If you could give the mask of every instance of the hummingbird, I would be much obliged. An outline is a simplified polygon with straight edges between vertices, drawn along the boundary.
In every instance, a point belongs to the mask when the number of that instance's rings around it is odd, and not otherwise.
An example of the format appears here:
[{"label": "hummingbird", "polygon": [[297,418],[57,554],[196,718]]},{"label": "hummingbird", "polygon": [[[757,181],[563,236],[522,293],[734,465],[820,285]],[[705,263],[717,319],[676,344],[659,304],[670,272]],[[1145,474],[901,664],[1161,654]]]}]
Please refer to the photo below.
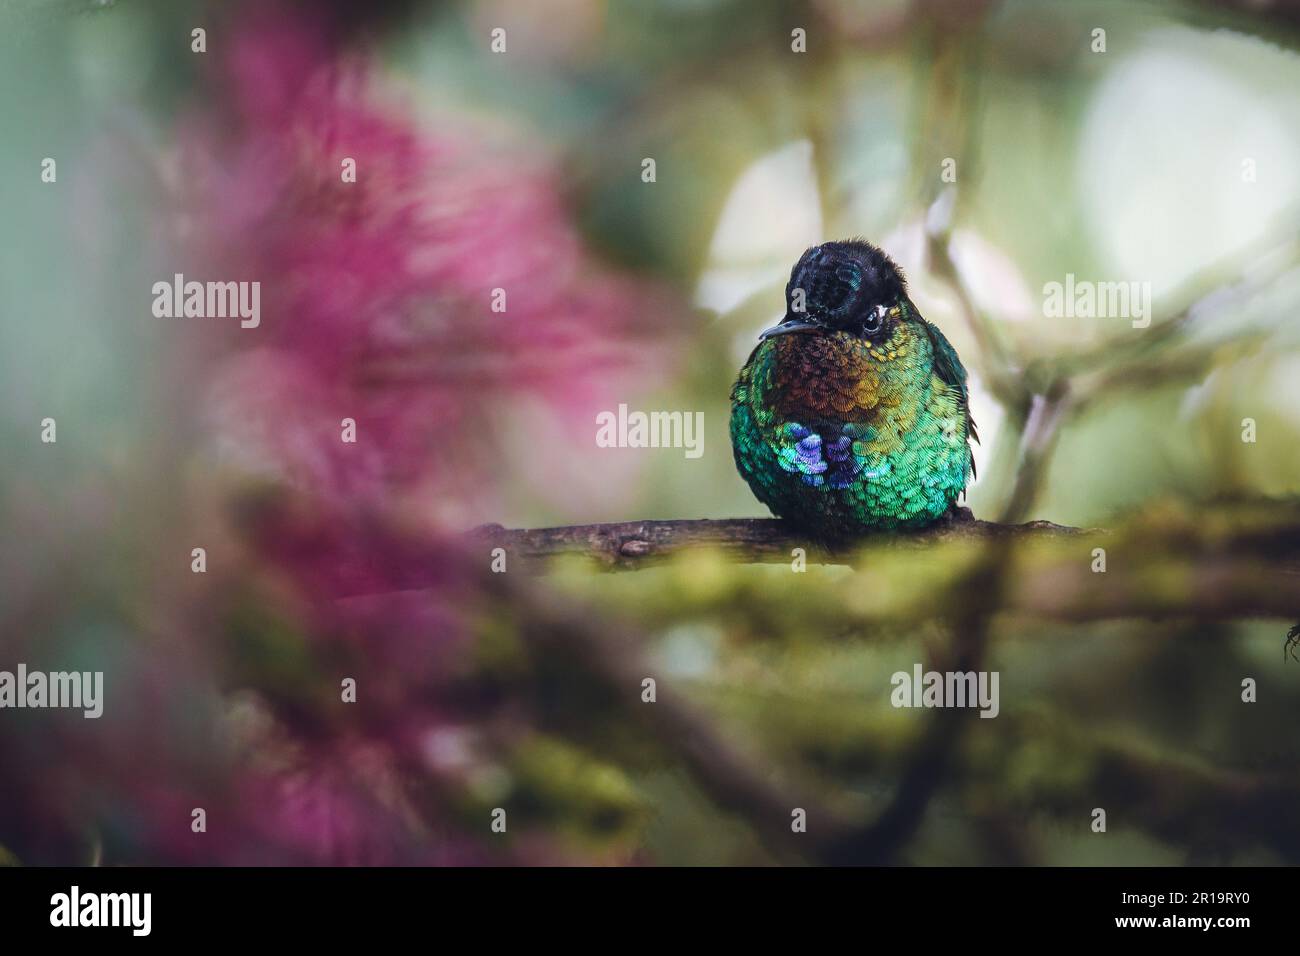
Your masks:
[{"label": "hummingbird", "polygon": [[825,541],[841,540],[870,531],[916,529],[943,519],[976,473],[971,441],[979,441],[970,413],[966,371],[950,341],[911,303],[902,271],[883,251],[862,239],[826,242],[808,249],[793,267],[785,292],[786,313],[781,323],[762,332],[732,388],[730,430],[736,467],[757,498],[779,517]]}]

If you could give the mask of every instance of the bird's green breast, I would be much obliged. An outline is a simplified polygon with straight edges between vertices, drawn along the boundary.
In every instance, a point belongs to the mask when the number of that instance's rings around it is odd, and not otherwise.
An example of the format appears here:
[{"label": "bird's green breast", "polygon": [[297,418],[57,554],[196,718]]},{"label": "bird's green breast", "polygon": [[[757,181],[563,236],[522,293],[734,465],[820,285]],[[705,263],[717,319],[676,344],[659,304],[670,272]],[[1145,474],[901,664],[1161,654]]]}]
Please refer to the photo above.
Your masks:
[{"label": "bird's green breast", "polygon": [[[888,336],[876,343],[843,332],[783,335],[761,343],[751,355],[733,389],[731,432],[737,467],[758,498],[775,513],[828,538],[869,530],[917,527],[931,523],[945,513],[967,483],[970,460],[964,386],[953,384],[936,371],[934,330],[919,320],[895,322]],[[943,340],[944,359],[956,362],[955,352]]]}]

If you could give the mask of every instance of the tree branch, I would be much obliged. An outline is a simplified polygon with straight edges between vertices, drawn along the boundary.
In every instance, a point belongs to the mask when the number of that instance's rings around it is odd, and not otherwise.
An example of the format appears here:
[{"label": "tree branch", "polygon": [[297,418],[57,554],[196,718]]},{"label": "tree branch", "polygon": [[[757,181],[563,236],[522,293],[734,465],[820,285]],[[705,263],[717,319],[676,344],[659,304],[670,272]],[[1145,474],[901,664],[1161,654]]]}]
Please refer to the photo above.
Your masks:
[{"label": "tree branch", "polygon": [[793,548],[804,548],[808,560],[815,563],[848,564],[853,553],[862,545],[922,546],[955,540],[990,540],[1010,536],[1037,539],[1098,533],[1094,530],[1058,525],[1044,520],[1020,524],[1003,524],[975,519],[969,509],[963,508],[931,528],[909,533],[895,532],[864,536],[849,543],[833,544],[816,541],[780,519],[764,518],[652,520],[533,529],[507,529],[497,524],[482,525],[466,536],[477,546],[504,549],[510,559],[521,559],[526,567],[557,556],[583,556],[610,570],[631,570],[660,564],[686,550],[706,548],[717,550],[742,563],[784,563],[790,561]]}]

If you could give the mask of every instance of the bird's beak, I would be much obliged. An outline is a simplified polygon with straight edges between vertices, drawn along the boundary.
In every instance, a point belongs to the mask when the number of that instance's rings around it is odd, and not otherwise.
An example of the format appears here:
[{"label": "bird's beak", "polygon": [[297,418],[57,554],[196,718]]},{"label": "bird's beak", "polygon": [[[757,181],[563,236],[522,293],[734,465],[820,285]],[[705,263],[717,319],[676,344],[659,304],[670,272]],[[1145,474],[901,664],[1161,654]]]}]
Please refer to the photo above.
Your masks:
[{"label": "bird's beak", "polygon": [[765,330],[760,333],[759,338],[760,342],[776,336],[799,332],[809,332],[821,330],[823,326],[819,323],[787,314],[781,323]]}]

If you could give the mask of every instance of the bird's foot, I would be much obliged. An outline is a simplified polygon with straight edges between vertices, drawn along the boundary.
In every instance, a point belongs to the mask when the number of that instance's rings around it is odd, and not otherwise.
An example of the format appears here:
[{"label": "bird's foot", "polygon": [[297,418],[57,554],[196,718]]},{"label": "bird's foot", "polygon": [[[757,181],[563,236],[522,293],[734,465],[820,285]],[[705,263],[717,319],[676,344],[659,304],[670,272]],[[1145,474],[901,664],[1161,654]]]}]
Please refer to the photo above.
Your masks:
[{"label": "bird's foot", "polygon": [[949,508],[938,520],[939,524],[949,526],[967,524],[972,523],[976,520],[970,508],[964,506],[960,506],[954,503]]}]

